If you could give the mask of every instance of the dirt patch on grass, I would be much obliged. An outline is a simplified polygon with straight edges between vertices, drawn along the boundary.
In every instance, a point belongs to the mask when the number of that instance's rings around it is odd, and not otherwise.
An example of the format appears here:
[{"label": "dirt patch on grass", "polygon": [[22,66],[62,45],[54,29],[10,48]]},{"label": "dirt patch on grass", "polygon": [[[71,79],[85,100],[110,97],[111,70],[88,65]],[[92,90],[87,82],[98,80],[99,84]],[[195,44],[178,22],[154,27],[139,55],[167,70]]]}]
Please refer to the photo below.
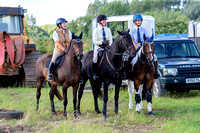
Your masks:
[{"label": "dirt patch on grass", "polygon": [[25,125],[27,126],[23,125],[19,125],[12,127],[13,126],[4,125],[0,125],[0,133],[7,133],[22,132],[33,132],[33,129],[32,131],[31,126]]}]

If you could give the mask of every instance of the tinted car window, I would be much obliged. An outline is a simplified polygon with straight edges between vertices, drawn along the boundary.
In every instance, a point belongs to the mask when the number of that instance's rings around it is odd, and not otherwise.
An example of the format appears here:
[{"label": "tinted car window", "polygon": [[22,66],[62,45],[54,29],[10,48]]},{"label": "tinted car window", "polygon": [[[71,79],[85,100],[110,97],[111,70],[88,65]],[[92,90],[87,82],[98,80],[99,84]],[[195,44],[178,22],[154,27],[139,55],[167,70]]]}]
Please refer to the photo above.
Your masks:
[{"label": "tinted car window", "polygon": [[155,54],[156,54],[158,58],[168,58],[181,57],[198,56],[199,56],[199,54],[194,44],[195,43],[191,43],[187,42],[185,43],[157,43],[153,44],[155,45]]}]

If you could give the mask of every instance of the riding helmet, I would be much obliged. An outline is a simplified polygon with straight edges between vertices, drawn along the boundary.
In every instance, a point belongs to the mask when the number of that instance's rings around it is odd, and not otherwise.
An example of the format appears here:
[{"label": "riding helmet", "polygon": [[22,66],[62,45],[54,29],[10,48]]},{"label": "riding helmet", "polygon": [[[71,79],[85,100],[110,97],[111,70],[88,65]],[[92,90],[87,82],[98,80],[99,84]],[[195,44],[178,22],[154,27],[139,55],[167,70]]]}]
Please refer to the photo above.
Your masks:
[{"label": "riding helmet", "polygon": [[68,21],[66,19],[62,18],[58,18],[56,22],[56,24],[57,26],[62,23],[65,22],[67,23]]},{"label": "riding helmet", "polygon": [[102,20],[107,20],[107,19],[106,15],[102,14],[101,14],[97,17],[97,21],[98,23]]},{"label": "riding helmet", "polygon": [[143,22],[143,19],[141,15],[139,14],[135,14],[133,17],[133,22],[137,20],[142,20]]}]

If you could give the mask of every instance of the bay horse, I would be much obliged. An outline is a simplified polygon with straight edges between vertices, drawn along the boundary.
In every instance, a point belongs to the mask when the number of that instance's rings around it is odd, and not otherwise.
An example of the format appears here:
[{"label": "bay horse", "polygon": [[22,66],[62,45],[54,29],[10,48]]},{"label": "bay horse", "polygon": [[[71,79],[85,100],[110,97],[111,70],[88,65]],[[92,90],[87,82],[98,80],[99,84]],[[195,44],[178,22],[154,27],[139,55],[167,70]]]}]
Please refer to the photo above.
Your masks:
[{"label": "bay horse", "polygon": [[83,63],[84,69],[82,74],[83,82],[80,86],[78,94],[78,104],[77,109],[79,114],[81,114],[80,109],[80,104],[85,84],[89,78],[92,89],[94,99],[95,111],[98,113],[102,113],[99,111],[97,98],[101,93],[100,89],[101,89],[102,84],[103,82],[104,92],[103,102],[104,100],[103,109],[103,118],[106,119],[107,117],[107,112],[108,91],[108,87],[112,82],[115,86],[115,98],[114,96],[115,103],[114,110],[116,117],[118,113],[118,108],[119,90],[121,86],[122,82],[122,75],[124,71],[123,68],[124,61],[123,60],[123,56],[127,55],[131,58],[135,57],[135,52],[136,50],[132,42],[131,35],[130,37],[129,30],[127,31],[117,31],[119,35],[116,38],[113,43],[110,47],[105,49],[101,62],[98,66],[98,71],[99,79],[97,80],[93,80],[92,64],[93,60],[93,50],[89,51],[88,52],[84,54]]},{"label": "bay horse", "polygon": [[[129,72],[131,73],[129,77],[128,76],[129,81],[128,82],[129,100],[129,109],[132,109],[133,106],[132,101],[133,85],[132,81],[134,81],[135,95],[136,107],[136,111],[139,113],[141,109],[143,112],[142,102],[141,97],[142,99],[142,90],[143,88],[146,89],[147,93],[146,92],[146,97],[148,105],[147,110],[148,108],[148,115],[154,115],[154,114],[151,107],[152,99],[152,89],[154,78],[155,73],[154,62],[153,64],[154,58],[154,51],[153,34],[150,38],[146,38],[145,34],[144,37],[144,41],[140,49],[137,53],[135,58],[132,59],[132,63],[130,66]],[[142,85],[143,83],[143,87]]]},{"label": "bay horse", "polygon": [[[82,33],[78,36],[72,34],[72,39],[70,42],[69,46],[67,47],[68,51],[68,53],[64,55],[64,58],[63,63],[57,71],[57,79],[55,75],[54,76],[54,80],[51,82],[47,81],[50,87],[51,88],[49,93],[51,105],[51,109],[52,113],[56,114],[55,108],[54,105],[54,96],[55,94],[60,101],[64,99],[63,103],[64,107],[63,115],[67,117],[66,109],[67,103],[68,105],[67,94],[67,90],[71,85],[73,88],[73,98],[74,116],[77,117],[76,107],[77,99],[77,92],[81,75],[81,68],[79,63],[82,58],[83,54],[82,55],[83,46],[82,48],[83,43],[81,39],[82,39]],[[50,54],[44,54],[38,58],[36,65],[37,90],[36,95],[37,101],[37,105],[36,110],[38,110],[39,105],[39,101],[41,94],[41,88],[44,80],[47,79],[48,73],[48,68],[44,67],[47,62],[52,56],[52,54],[48,53]],[[62,86],[62,92],[63,96],[62,97],[58,90],[56,86]]]}]

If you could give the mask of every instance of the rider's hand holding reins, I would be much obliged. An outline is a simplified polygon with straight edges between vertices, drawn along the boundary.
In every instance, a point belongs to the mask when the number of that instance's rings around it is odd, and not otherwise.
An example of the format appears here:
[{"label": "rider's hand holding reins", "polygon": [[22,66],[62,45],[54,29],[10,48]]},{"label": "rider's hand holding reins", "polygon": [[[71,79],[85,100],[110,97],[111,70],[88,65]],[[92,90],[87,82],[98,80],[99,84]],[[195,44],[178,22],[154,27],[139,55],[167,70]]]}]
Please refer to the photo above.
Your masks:
[{"label": "rider's hand holding reins", "polygon": [[64,49],[64,53],[67,54],[68,54],[68,50],[66,49]]},{"label": "rider's hand holding reins", "polygon": [[109,40],[105,40],[107,41],[102,41],[102,44],[109,45]]}]

